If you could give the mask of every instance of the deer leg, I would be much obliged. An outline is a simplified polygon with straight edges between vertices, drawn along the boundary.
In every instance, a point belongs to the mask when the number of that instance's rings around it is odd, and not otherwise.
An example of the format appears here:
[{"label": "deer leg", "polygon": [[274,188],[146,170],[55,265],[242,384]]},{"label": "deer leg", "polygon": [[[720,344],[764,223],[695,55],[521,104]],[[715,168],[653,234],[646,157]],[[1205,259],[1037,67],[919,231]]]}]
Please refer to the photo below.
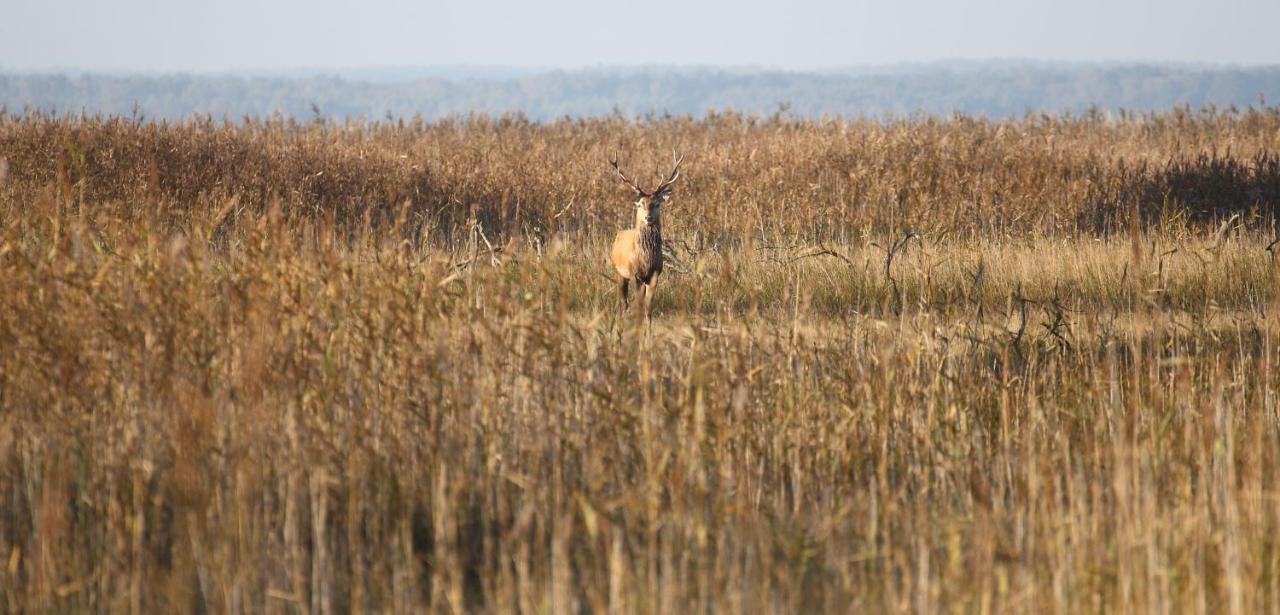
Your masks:
[{"label": "deer leg", "polygon": [[652,309],[652,299],[658,277],[658,273],[653,273],[645,286],[645,315],[647,319],[651,319]]},{"label": "deer leg", "polygon": [[[624,313],[629,309],[630,293],[630,279],[623,277],[620,282],[620,290],[622,302],[622,310]],[[637,292],[639,292],[639,287],[637,287]]]}]

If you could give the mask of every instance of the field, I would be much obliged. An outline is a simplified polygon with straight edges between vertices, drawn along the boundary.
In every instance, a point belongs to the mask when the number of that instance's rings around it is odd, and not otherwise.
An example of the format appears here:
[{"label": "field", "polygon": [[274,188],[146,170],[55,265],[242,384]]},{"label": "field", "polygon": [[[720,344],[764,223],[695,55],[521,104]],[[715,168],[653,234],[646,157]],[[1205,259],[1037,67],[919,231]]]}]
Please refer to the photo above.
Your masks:
[{"label": "field", "polygon": [[[518,117],[337,123],[197,118],[167,125],[123,118],[0,116],[0,611],[200,612],[898,612],[1280,612],[1280,270],[1274,222],[1280,211],[1280,108],[1111,116],[804,121],[785,116],[566,120],[537,125]],[[605,162],[611,154],[652,183],[676,149],[689,156],[663,220],[670,261],[658,287],[651,327],[622,313],[605,256],[613,234],[632,220],[628,193]]]}]

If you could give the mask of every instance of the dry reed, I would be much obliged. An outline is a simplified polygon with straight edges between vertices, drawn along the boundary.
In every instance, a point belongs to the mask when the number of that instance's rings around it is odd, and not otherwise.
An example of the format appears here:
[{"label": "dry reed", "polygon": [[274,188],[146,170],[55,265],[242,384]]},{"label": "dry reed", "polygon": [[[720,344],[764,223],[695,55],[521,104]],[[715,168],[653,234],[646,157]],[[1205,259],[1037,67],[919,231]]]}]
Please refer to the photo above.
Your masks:
[{"label": "dry reed", "polygon": [[[1270,110],[1129,117],[806,122],[730,115],[640,123],[611,119],[532,125],[515,118],[396,124],[296,124],[281,120],[139,124],[117,118],[0,118],[0,608],[10,611],[781,611],[1266,611],[1280,609],[1280,421],[1276,404],[1279,283],[1269,226],[1280,200],[1276,168],[1280,115]],[[659,168],[673,146],[690,152],[687,179],[669,209],[673,263],[658,293],[652,337],[619,316],[603,250],[630,210],[603,162],[613,147],[632,154],[634,168]]]}]

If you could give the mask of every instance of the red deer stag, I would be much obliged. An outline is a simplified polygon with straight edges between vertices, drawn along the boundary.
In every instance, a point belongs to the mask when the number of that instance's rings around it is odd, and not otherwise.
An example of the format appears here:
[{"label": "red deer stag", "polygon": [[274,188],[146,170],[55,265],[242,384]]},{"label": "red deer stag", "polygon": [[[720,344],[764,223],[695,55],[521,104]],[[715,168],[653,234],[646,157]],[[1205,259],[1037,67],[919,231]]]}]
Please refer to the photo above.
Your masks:
[{"label": "red deer stag", "polygon": [[620,289],[624,313],[629,307],[629,289],[631,282],[635,281],[637,294],[642,294],[645,319],[650,318],[654,288],[663,268],[663,254],[661,228],[661,207],[671,196],[673,183],[679,178],[679,167],[684,157],[676,159],[669,177],[651,191],[645,191],[620,170],[616,154],[609,162],[617,174],[635,193],[635,227],[620,231],[614,240],[610,254],[610,260],[620,276]]}]

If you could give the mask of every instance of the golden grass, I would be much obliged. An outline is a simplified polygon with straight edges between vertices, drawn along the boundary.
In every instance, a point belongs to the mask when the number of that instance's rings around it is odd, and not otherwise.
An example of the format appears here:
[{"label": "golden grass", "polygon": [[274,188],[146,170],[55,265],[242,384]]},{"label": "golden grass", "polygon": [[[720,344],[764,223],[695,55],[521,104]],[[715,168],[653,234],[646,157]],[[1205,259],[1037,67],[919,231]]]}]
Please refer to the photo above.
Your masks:
[{"label": "golden grass", "polygon": [[[1,124],[0,243],[0,602],[6,610],[661,612],[714,611],[1266,611],[1280,609],[1280,420],[1276,408],[1279,281],[1266,222],[1276,202],[1268,174],[1280,122],[1272,111],[1246,114],[1004,122],[807,123],[730,117],[640,125],[617,120],[537,126],[481,119],[416,126],[140,126],[117,120],[7,119]],[[600,155],[620,140],[642,168],[673,144],[699,153],[670,210],[673,265],[659,283],[652,334],[618,311],[604,248],[629,212]],[[1088,195],[1111,194],[1121,214],[1152,206],[1146,191],[1181,165],[1193,165],[1196,185],[1253,190],[1249,204],[1222,197],[1198,215],[1164,202],[1159,213],[1093,225]],[[928,207],[877,200],[916,175]],[[846,202],[836,196],[860,175],[873,177]],[[335,184],[306,189],[314,164]],[[1232,180],[1223,160],[1253,170]],[[1196,168],[1202,148],[1221,148]],[[896,207],[897,221],[873,219]]]},{"label": "golden grass", "polygon": [[92,216],[111,214],[175,227],[234,198],[237,211],[263,212],[277,204],[286,218],[330,221],[344,228],[400,222],[418,238],[446,239],[478,222],[492,240],[607,235],[628,219],[616,204],[624,193],[604,162],[617,150],[628,171],[645,180],[668,170],[673,148],[688,154],[678,199],[668,217],[678,231],[697,232],[716,244],[755,238],[770,244],[785,239],[850,241],[862,233],[895,234],[905,229],[960,236],[1053,235],[1125,231],[1132,216],[1173,228],[1207,219],[1274,217],[1280,202],[1280,107],[1243,111],[1177,112],[1115,120],[1097,116],[1075,119],[1036,116],[1001,122],[962,117],[884,122],[837,120],[819,122],[722,114],[698,122],[683,117],[635,123],[615,118],[532,124],[519,118],[473,118],[437,122],[304,124],[283,120],[249,120],[239,123],[194,119],[174,125],[136,123],[122,118],[0,117],[0,151],[10,164],[10,189],[29,196],[54,187],[70,202],[93,203]]}]

